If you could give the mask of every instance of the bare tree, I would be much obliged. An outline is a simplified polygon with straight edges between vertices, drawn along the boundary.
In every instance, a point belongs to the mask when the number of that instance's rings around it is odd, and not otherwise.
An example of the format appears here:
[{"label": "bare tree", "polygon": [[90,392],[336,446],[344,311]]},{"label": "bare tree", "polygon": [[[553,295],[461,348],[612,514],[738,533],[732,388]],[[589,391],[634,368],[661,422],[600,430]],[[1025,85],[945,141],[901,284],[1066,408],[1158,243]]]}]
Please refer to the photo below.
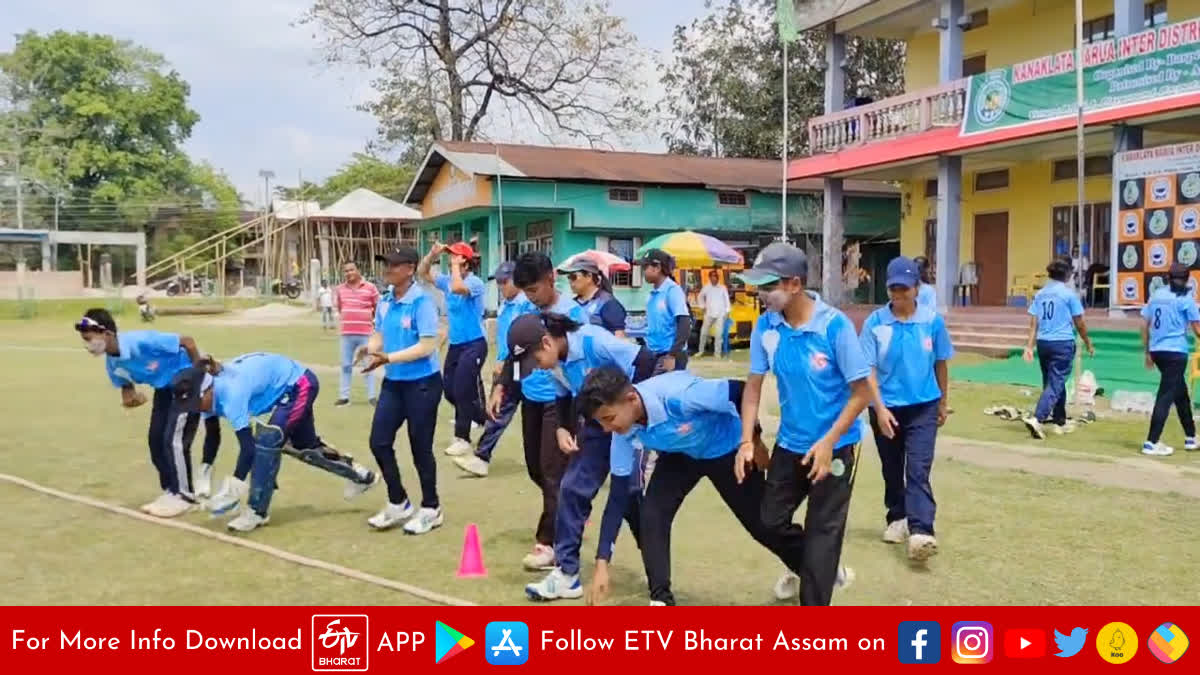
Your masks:
[{"label": "bare tree", "polygon": [[498,106],[510,108],[545,137],[560,133],[597,145],[610,144],[612,137],[639,129],[646,118],[646,106],[633,79],[638,77],[644,57],[621,18],[610,15],[606,0],[317,0],[300,22],[316,26],[329,61],[351,62],[383,70],[384,75],[374,83],[381,97],[363,106],[380,120],[380,140],[414,149],[434,139],[473,140],[481,135],[481,125]]}]

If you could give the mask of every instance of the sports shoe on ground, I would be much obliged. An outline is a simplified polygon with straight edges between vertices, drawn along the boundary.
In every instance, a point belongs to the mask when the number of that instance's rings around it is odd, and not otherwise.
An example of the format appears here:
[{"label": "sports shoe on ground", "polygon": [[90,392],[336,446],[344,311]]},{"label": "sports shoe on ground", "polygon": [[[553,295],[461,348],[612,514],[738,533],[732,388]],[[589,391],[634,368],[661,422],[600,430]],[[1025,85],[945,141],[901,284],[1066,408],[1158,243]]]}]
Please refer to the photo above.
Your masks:
[{"label": "sports shoe on ground", "polygon": [[249,532],[266,525],[270,522],[269,516],[261,516],[251,509],[245,509],[235,518],[226,525],[229,530],[241,532]]},{"label": "sports shoe on ground", "polygon": [[149,513],[156,505],[170,497],[172,493],[164,492],[153,500],[139,507],[142,512]]},{"label": "sports shoe on ground", "polygon": [[856,579],[856,574],[853,568],[845,566],[839,566],[838,573],[835,580],[834,591],[843,591],[853,584]]},{"label": "sports shoe on ground", "polygon": [[556,559],[553,547],[538,543],[529,554],[525,555],[522,561],[523,568],[530,571],[538,571],[554,569],[556,566]]},{"label": "sports shoe on ground", "polygon": [[904,543],[908,535],[908,527],[906,519],[899,519],[888,524],[882,535],[882,541],[889,543]]},{"label": "sports shoe on ground", "polygon": [[376,485],[379,481],[379,475],[366,468],[354,462],[353,467],[360,478],[359,480],[347,480],[344,488],[343,495],[344,499],[348,501],[364,493]]},{"label": "sports shoe on ground", "polygon": [[1200,444],[1197,443],[1197,439],[1193,437],[1189,438],[1186,438],[1183,446],[1185,451],[1193,451],[1200,450]]},{"label": "sports shoe on ground", "polygon": [[444,516],[441,508],[428,508],[422,507],[417,512],[415,516],[411,518],[404,524],[403,529],[406,534],[418,535],[427,533],[443,524],[444,520]]},{"label": "sports shoe on ground", "polygon": [[183,514],[193,509],[195,504],[179,495],[175,494],[167,494],[164,498],[153,503],[147,511],[149,515],[162,518],[172,518]]},{"label": "sports shoe on ground", "polygon": [[489,463],[472,454],[473,455],[455,457],[453,461],[460,469],[477,477],[487,477],[489,470]]},{"label": "sports shoe on ground", "polygon": [[1039,440],[1044,440],[1046,437],[1045,431],[1040,421],[1032,417],[1027,417],[1022,420],[1032,437]]},{"label": "sports shoe on ground", "polygon": [[375,407],[378,403],[378,399],[374,397],[368,399],[368,403],[371,407]]},{"label": "sports shoe on ground", "polygon": [[444,453],[449,456],[455,457],[465,455],[471,452],[471,446],[469,441],[460,438],[456,438],[450,445],[445,448]]},{"label": "sports shoe on ground", "polygon": [[414,510],[410,502],[407,500],[402,504],[394,504],[388,503],[380,512],[368,519],[368,524],[372,527],[379,530],[385,530],[393,527],[409,519],[413,514]]},{"label": "sports shoe on ground", "polygon": [[908,540],[907,551],[909,559],[918,562],[927,560],[937,554],[938,549],[936,540],[934,536],[922,533],[913,533]]},{"label": "sports shoe on ground", "polygon": [[550,601],[558,599],[577,599],[583,597],[583,588],[578,574],[574,575],[564,574],[561,569],[556,567],[545,576],[541,581],[526,585],[525,592],[528,599],[535,601]]},{"label": "sports shoe on ground", "polygon": [[659,601],[652,601],[654,600],[650,601],[649,606],[667,606],[665,602]]},{"label": "sports shoe on ground", "polygon": [[220,490],[208,502],[209,511],[214,517],[224,515],[236,511],[248,493],[248,486],[246,482],[231,476],[224,481]]},{"label": "sports shoe on ground", "polygon": [[335,400],[334,405],[336,407],[344,407],[350,405],[349,399],[342,398]]},{"label": "sports shoe on ground", "polygon": [[1160,442],[1151,444],[1148,440],[1143,445],[1141,450],[1142,454],[1152,456],[1169,456],[1174,453],[1174,449]]},{"label": "sports shoe on ground", "polygon": [[195,482],[195,492],[197,497],[202,498],[206,498],[211,495],[212,483],[212,474],[213,470],[211,464],[202,464],[200,468],[199,474]]},{"label": "sports shoe on ground", "polygon": [[800,577],[789,570],[785,570],[785,572],[778,578],[773,587],[773,592],[776,599],[781,600],[787,600],[795,598],[799,596],[801,588],[801,582]]}]

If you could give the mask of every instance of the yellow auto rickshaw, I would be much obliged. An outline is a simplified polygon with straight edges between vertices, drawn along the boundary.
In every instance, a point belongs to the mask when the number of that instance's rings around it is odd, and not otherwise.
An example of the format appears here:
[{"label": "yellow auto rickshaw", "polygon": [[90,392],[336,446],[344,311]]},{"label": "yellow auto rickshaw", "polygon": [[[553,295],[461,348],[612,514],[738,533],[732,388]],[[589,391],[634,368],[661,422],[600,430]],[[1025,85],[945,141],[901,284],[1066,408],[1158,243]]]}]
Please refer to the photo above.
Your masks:
[{"label": "yellow auto rickshaw", "polygon": [[731,306],[728,327],[730,348],[748,346],[752,330],[760,314],[757,290],[735,278],[734,274],[743,270],[743,265],[723,265],[716,267],[675,269],[674,276],[676,282],[684,289],[693,317],[693,334],[689,345],[694,352],[700,343],[700,331],[704,316],[703,308],[698,305],[698,295],[706,282],[710,272],[717,272],[720,281],[730,290]]}]

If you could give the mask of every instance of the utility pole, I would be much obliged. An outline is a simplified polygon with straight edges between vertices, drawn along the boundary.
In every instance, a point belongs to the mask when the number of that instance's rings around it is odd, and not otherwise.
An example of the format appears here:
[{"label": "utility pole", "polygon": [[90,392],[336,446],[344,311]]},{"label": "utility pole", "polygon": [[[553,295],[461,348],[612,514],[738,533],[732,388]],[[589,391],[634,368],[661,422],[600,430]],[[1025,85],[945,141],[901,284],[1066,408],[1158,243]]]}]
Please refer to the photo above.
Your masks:
[{"label": "utility pole", "polygon": [[264,179],[264,195],[263,218],[262,224],[263,228],[263,255],[261,261],[263,267],[262,271],[266,277],[266,294],[270,295],[273,290],[273,277],[270,273],[270,207],[271,203],[270,188],[270,180],[276,176],[272,170],[261,169],[258,175]]}]

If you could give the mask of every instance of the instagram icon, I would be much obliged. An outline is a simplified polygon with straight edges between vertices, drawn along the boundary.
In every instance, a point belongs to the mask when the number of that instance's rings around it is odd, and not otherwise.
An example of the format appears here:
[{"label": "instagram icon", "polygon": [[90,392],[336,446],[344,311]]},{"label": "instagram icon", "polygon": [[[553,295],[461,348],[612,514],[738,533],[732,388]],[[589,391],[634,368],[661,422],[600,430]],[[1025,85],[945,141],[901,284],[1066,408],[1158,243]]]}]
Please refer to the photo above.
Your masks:
[{"label": "instagram icon", "polygon": [[962,664],[981,664],[991,662],[993,655],[993,629],[990,623],[979,621],[970,621],[953,623],[951,634],[953,638],[952,658],[955,663]]}]

